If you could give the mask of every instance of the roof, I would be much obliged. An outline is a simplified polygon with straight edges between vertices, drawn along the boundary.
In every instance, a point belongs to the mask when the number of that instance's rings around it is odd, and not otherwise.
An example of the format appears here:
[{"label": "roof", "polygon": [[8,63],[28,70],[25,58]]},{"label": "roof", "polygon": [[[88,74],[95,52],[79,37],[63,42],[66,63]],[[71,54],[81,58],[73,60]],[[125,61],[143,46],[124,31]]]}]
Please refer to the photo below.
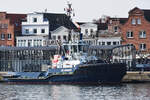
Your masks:
[{"label": "roof", "polygon": [[108,23],[100,23],[96,24],[98,25],[98,30],[107,30],[108,28]]},{"label": "roof", "polygon": [[117,20],[121,23],[119,24],[125,24],[123,23],[127,22],[128,18],[109,18],[112,20]]},{"label": "roof", "polygon": [[144,16],[146,20],[150,22],[150,10],[143,10],[145,9],[141,10],[144,11]]},{"label": "roof", "polygon": [[66,14],[51,13],[44,13],[44,18],[49,21],[49,31],[52,31],[56,29],[61,26],[63,26],[69,29],[77,29],[77,28],[74,24],[69,18]]},{"label": "roof", "polygon": [[77,22],[77,24],[81,25],[86,23],[88,22]]},{"label": "roof", "polygon": [[128,12],[131,13],[135,10],[137,10],[141,11],[142,15],[144,12],[144,16],[146,20],[150,22],[150,9],[141,9],[137,7],[134,8]]}]

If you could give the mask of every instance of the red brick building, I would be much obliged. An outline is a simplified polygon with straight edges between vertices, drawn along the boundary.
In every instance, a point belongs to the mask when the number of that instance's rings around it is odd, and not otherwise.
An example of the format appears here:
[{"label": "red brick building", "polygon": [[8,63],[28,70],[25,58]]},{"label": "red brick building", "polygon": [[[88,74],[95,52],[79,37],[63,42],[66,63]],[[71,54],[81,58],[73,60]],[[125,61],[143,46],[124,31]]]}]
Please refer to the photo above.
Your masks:
[{"label": "red brick building", "polygon": [[150,10],[146,10],[140,9],[136,7],[135,8],[129,11],[129,16],[127,22],[121,26],[122,38],[122,44],[132,44],[136,47],[137,51],[143,51],[148,52],[150,49]]},{"label": "red brick building", "polygon": [[21,35],[21,24],[22,20],[26,18],[26,14],[8,14],[5,12],[0,12],[0,46],[15,46],[15,36]]},{"label": "red brick building", "polygon": [[120,34],[121,32],[121,28],[123,24],[127,21],[127,18],[109,18],[108,27],[108,32],[114,34]]}]

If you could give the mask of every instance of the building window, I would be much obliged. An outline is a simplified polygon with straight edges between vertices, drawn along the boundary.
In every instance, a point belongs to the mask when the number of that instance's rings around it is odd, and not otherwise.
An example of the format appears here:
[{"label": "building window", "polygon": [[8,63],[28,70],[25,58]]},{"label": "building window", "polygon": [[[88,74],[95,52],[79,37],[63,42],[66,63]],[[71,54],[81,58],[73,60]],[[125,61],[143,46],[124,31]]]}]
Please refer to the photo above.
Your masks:
[{"label": "building window", "polygon": [[27,33],[29,33],[29,29],[25,29],[25,33],[29,34]]},{"label": "building window", "polygon": [[61,36],[58,36],[58,40],[61,40]]},{"label": "building window", "polygon": [[107,45],[111,45],[111,42],[107,42]]},{"label": "building window", "polygon": [[42,40],[39,40],[39,46],[42,46]]},{"label": "building window", "polygon": [[105,42],[102,42],[102,45],[105,45]]},{"label": "building window", "polygon": [[8,24],[0,24],[0,28],[4,29],[2,28],[6,29],[5,28],[7,29],[8,28]]},{"label": "building window", "polygon": [[45,33],[45,29],[41,29],[41,33]]},{"label": "building window", "polygon": [[11,34],[8,34],[8,40],[11,40]]},{"label": "building window", "polygon": [[93,29],[90,30],[91,34],[93,33]]},{"label": "building window", "polygon": [[117,43],[115,42],[113,42],[113,45],[117,45]]},{"label": "building window", "polygon": [[118,32],[118,26],[115,26],[114,28],[114,32]]},{"label": "building window", "polygon": [[23,41],[23,46],[26,46],[26,40]]},{"label": "building window", "polygon": [[145,50],[146,48],[146,44],[145,43],[141,43],[139,46],[140,51],[141,50]]},{"label": "building window", "polygon": [[31,47],[32,45],[32,40],[28,40],[28,47]]},{"label": "building window", "polygon": [[37,18],[33,18],[33,22],[37,22]]},{"label": "building window", "polygon": [[37,33],[37,29],[33,29],[33,33]]},{"label": "building window", "polygon": [[37,40],[34,40],[33,42],[33,46],[37,46]]},{"label": "building window", "polygon": [[99,45],[101,45],[101,42],[99,42]]},{"label": "building window", "polygon": [[88,34],[88,29],[85,29],[85,34]]},{"label": "building window", "polygon": [[126,34],[127,38],[133,38],[133,32],[132,31],[128,31]]},{"label": "building window", "polygon": [[63,39],[64,40],[65,40],[66,42],[67,38],[64,34]]},{"label": "building window", "polygon": [[5,34],[3,32],[1,35],[1,40],[5,40]]},{"label": "building window", "polygon": [[137,20],[137,24],[141,24],[141,19],[139,17]]},{"label": "building window", "polygon": [[139,33],[139,37],[142,38],[146,38],[146,32],[144,31],[140,31]]},{"label": "building window", "polygon": [[53,36],[53,39],[56,40],[56,36]]},{"label": "building window", "polygon": [[136,20],[133,18],[131,22],[132,22],[132,25],[135,25],[136,24]]}]

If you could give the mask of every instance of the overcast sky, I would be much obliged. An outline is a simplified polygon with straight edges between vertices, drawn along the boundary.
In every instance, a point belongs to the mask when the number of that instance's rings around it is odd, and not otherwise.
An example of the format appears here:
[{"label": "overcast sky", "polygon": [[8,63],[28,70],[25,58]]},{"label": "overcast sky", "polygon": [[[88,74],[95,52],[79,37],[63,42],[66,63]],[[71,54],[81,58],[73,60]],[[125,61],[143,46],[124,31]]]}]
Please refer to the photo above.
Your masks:
[{"label": "overcast sky", "polygon": [[[74,8],[75,12],[76,15],[74,19],[78,21],[87,21],[91,22],[93,19],[97,19],[101,17],[103,15],[107,15],[113,17],[128,17],[128,11],[135,7],[138,7],[142,9],[150,9],[150,0],[70,0],[72,3],[72,7]],[[53,12],[56,13],[64,13],[64,8],[66,7],[67,1],[68,0],[4,0],[2,1],[1,2],[0,11],[6,11],[10,13],[30,13],[35,11],[40,12],[45,11],[43,10],[47,8],[47,11],[51,13]]]}]

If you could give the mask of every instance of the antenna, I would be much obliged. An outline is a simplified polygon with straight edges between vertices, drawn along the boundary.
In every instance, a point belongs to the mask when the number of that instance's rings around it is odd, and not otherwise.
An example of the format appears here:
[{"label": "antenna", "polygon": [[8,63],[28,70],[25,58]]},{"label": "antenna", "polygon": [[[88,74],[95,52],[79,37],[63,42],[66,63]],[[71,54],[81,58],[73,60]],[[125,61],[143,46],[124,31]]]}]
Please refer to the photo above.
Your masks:
[{"label": "antenna", "polygon": [[[72,7],[72,2],[71,4],[69,0],[67,2],[67,6],[68,7],[64,8],[64,12],[65,10],[67,17],[68,15],[69,20],[72,21],[72,18],[70,18],[75,16],[74,9]],[[73,40],[73,35],[71,31],[72,27],[71,28],[71,23],[69,21],[68,25],[69,24],[68,37],[68,41],[73,41],[72,38]]]},{"label": "antenna", "polygon": [[73,16],[74,17],[75,16],[74,9],[72,9],[72,2],[71,4],[69,0],[67,2],[67,7],[63,9],[65,10],[63,11],[66,11],[66,13],[70,20],[72,20],[71,17]]}]

